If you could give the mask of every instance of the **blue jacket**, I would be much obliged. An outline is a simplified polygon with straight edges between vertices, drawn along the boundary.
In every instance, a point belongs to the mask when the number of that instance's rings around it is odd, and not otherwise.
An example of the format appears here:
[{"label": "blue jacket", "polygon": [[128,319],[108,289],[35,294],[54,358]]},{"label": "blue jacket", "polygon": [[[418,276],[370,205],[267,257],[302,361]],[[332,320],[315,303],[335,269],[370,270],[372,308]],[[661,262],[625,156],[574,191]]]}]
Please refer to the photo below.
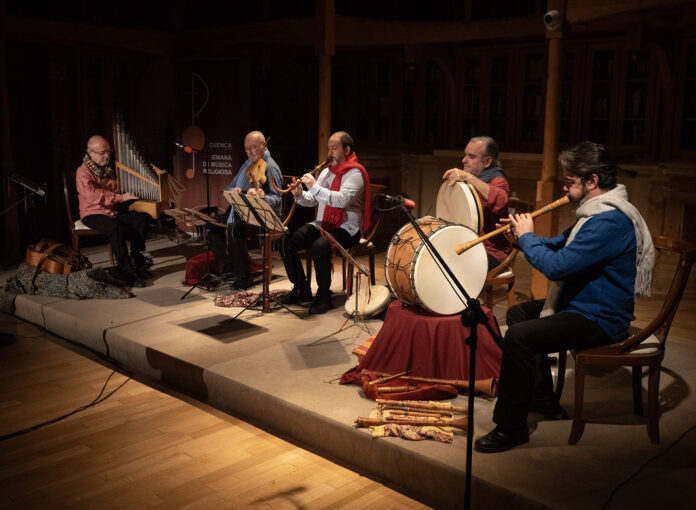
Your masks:
[{"label": "blue jacket", "polygon": [[617,209],[592,216],[583,224],[570,244],[565,246],[572,227],[556,238],[540,238],[529,232],[519,238],[519,244],[531,265],[553,281],[564,280],[557,310],[578,313],[597,323],[615,343],[627,337],[629,324],[634,318],[634,287],[636,275],[636,240],[634,228],[629,218]]}]

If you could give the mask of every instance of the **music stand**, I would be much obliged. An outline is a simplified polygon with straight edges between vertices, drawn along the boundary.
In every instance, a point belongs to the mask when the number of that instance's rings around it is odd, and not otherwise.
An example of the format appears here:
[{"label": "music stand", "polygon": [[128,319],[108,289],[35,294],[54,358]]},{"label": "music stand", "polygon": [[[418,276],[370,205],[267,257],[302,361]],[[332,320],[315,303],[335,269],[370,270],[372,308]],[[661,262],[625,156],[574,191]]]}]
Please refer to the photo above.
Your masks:
[{"label": "music stand", "polygon": [[[369,286],[370,271],[368,270],[354,258],[348,252],[329,232],[320,227],[321,233],[341,252],[347,263],[352,263],[356,270],[354,275],[355,279],[354,290],[353,294],[355,298],[355,308],[353,316],[353,323],[345,327],[352,317],[348,317],[337,331],[324,336],[308,344],[308,346],[318,345],[323,340],[343,331],[347,330],[354,326],[358,327],[369,335],[372,335],[366,322],[359,309],[359,288],[360,290],[359,278],[361,274],[366,276],[368,285]],[[350,299],[349,295],[346,299]],[[360,323],[362,320],[362,326]]]},{"label": "music stand", "polygon": [[[233,208],[238,218],[237,221],[243,221],[251,225],[259,227],[260,231],[259,235],[262,239],[263,278],[262,291],[256,299],[237,314],[232,320],[238,317],[248,309],[259,309],[264,313],[272,311],[270,304],[271,300],[281,307],[291,312],[299,318],[303,318],[301,316],[274,298],[270,296],[269,289],[271,274],[270,252],[271,246],[270,233],[282,233],[286,230],[282,222],[265,199],[257,196],[234,192],[225,190],[223,194]],[[251,308],[260,301],[261,299],[261,308]]]},{"label": "music stand", "polygon": [[[228,230],[228,225],[221,223],[210,216],[190,208],[183,208],[181,209],[172,209],[164,211],[164,213],[181,221],[190,222],[193,226],[213,225]],[[180,299],[184,300],[194,288],[200,288],[209,291],[217,287],[220,283],[220,277],[211,272],[210,259],[210,249],[208,237],[206,233],[206,247],[205,251],[206,257],[206,267],[207,271],[199,280],[196,284],[192,285],[189,289]]]}]

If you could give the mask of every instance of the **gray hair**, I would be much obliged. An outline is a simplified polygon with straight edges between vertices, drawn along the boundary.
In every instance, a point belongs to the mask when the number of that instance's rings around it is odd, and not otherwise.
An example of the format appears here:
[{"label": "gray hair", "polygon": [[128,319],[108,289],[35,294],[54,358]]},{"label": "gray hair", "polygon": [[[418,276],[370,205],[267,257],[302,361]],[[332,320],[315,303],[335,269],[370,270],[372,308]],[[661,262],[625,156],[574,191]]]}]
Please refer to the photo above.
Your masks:
[{"label": "gray hair", "polygon": [[471,138],[469,142],[482,142],[484,145],[484,152],[483,157],[492,157],[492,166],[501,166],[498,160],[499,154],[499,148],[497,143],[492,137],[486,136],[477,136]]}]

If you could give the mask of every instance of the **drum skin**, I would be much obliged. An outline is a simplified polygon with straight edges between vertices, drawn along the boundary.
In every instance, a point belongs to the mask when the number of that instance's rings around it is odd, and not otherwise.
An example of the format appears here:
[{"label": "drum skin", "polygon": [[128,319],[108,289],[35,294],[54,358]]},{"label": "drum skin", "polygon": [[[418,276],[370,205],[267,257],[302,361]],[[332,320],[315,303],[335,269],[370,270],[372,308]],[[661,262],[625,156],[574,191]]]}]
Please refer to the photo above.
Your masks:
[{"label": "drum skin", "polygon": [[458,182],[451,187],[446,180],[441,186],[436,199],[436,217],[446,221],[463,225],[478,233],[482,230],[483,215],[482,206],[477,192],[473,186],[467,183]]},{"label": "drum skin", "polygon": [[[441,315],[450,315],[458,313],[466,308],[465,299],[436,261],[431,255],[412,225],[408,223],[399,230],[392,239],[388,248],[385,264],[385,275],[389,286],[399,299],[406,303],[418,306],[431,313]],[[483,288],[487,273],[487,256],[483,244],[479,244],[458,256],[454,250],[454,246],[477,238],[477,234],[465,226],[450,223],[430,216],[416,220],[431,244],[435,247],[469,295],[474,298],[478,296]]]},{"label": "drum skin", "polygon": [[[358,311],[361,316],[368,317],[372,317],[377,315],[383,311],[389,304],[391,300],[391,294],[388,288],[382,285],[373,285],[369,286],[369,281],[364,284],[368,286],[369,290],[365,289],[361,289],[358,293]],[[347,297],[344,307],[348,315],[352,316],[355,311],[355,294]]]}]

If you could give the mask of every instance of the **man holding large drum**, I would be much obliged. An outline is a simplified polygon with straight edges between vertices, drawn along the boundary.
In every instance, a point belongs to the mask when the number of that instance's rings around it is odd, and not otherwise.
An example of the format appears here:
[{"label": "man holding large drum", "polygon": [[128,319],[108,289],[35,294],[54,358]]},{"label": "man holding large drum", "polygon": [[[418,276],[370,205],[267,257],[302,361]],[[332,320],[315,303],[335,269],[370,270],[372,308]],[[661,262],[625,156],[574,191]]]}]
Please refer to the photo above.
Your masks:
[{"label": "man holding large drum", "polygon": [[[499,152],[498,146],[493,138],[485,136],[471,138],[465,149],[465,153],[462,160],[463,169],[453,168],[446,171],[443,176],[450,186],[454,186],[458,182],[464,182],[472,185],[478,193],[483,211],[483,219],[482,232],[476,234],[485,234],[495,229],[496,223],[500,223],[501,218],[507,218],[509,214],[508,207],[508,199],[510,191],[509,184],[503,171],[498,165],[497,159]],[[488,258],[488,270],[498,266],[507,256],[511,250],[511,245],[504,236],[497,236],[483,242],[485,247]]]}]

